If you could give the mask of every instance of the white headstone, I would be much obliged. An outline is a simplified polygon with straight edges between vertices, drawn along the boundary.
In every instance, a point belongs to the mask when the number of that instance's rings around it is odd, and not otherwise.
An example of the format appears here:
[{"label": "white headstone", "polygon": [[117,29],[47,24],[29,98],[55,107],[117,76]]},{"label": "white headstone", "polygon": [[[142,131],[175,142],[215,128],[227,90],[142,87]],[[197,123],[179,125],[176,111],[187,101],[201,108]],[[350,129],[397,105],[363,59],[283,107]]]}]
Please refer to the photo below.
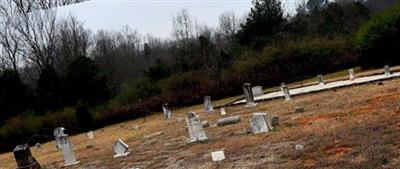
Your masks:
[{"label": "white headstone", "polygon": [[65,134],[64,131],[65,133],[65,128],[61,127],[56,127],[58,128],[55,128],[53,132],[56,142],[56,146],[57,150],[61,149],[61,142],[59,138],[59,136],[61,136]]},{"label": "white headstone", "polygon": [[214,111],[212,102],[211,101],[211,97],[209,96],[205,96],[204,99],[204,107],[206,112],[210,112]]},{"label": "white headstone", "polygon": [[124,142],[120,139],[118,139],[116,143],[114,145],[113,150],[115,154],[113,157],[115,158],[124,157],[128,156],[130,153],[129,151],[128,153],[129,146]]},{"label": "white headstone", "polygon": [[349,72],[349,80],[355,80],[356,78],[356,77],[354,69],[350,69],[348,70]]},{"label": "white headstone", "polygon": [[288,88],[285,84],[286,83],[282,83],[281,85],[281,89],[285,97],[286,102],[287,101],[290,101],[291,100],[291,96]]},{"label": "white headstone", "polygon": [[298,144],[296,144],[295,147],[296,150],[303,150],[304,149],[304,145]]},{"label": "white headstone", "polygon": [[216,151],[211,153],[212,159],[212,160],[216,162],[216,161],[220,161],[225,160],[225,156],[224,151]]},{"label": "white headstone", "polygon": [[256,134],[268,132],[271,130],[271,126],[268,123],[268,118],[266,113],[253,113],[253,115],[251,119],[250,118],[250,122],[252,129],[253,133]]},{"label": "white headstone", "polygon": [[169,107],[168,103],[166,103],[162,105],[162,108],[165,118],[168,119],[172,117],[172,113]]},{"label": "white headstone", "polygon": [[224,107],[220,108],[221,116],[225,116],[227,113],[226,114],[226,109],[227,108]]},{"label": "white headstone", "polygon": [[65,164],[64,166],[70,166],[74,165],[79,164],[79,161],[77,161],[74,153],[73,146],[69,139],[68,135],[64,134],[59,136],[60,142],[60,146],[63,152],[64,156]]},{"label": "white headstone", "polygon": [[263,93],[263,89],[262,86],[255,86],[253,87],[252,88],[253,96],[256,97],[261,96],[265,93]]},{"label": "white headstone", "polygon": [[93,131],[90,131],[87,133],[88,139],[94,139],[95,138],[94,133]]},{"label": "white headstone", "polygon": [[189,112],[187,115],[186,121],[190,138],[189,143],[202,142],[207,141],[208,139],[204,130],[203,125],[199,117],[193,112]]},{"label": "white headstone", "polygon": [[246,107],[252,107],[257,105],[254,100],[254,98],[251,88],[251,84],[249,83],[245,83],[244,85],[243,83],[243,88],[244,94],[246,101]]},{"label": "white headstone", "polygon": [[385,65],[384,68],[384,74],[387,76],[391,75],[390,68],[390,66],[389,65]]},{"label": "white headstone", "polygon": [[324,80],[323,75],[319,75],[317,76],[319,85],[325,85],[325,84]]}]

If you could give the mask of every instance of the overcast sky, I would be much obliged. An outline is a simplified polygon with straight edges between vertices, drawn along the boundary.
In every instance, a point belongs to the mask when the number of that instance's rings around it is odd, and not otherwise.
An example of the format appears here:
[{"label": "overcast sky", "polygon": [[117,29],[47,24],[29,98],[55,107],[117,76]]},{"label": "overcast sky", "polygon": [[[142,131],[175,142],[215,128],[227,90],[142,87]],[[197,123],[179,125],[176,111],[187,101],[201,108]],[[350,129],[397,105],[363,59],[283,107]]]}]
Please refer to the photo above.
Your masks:
[{"label": "overcast sky", "polygon": [[[216,26],[218,23],[218,18],[224,11],[233,11],[236,15],[241,17],[248,13],[251,7],[251,0],[90,0],[90,1],[78,4],[63,7],[59,9],[60,16],[66,16],[72,14],[85,23],[85,26],[93,31],[96,31],[100,29],[109,30],[118,30],[124,26],[127,25],[136,30],[142,34],[152,34],[158,37],[165,38],[171,37],[172,27],[172,16],[184,8],[188,9],[190,15],[195,16],[200,23],[204,23],[211,26]],[[293,10],[295,5],[294,4],[303,0],[286,0],[285,3],[286,10]]]}]

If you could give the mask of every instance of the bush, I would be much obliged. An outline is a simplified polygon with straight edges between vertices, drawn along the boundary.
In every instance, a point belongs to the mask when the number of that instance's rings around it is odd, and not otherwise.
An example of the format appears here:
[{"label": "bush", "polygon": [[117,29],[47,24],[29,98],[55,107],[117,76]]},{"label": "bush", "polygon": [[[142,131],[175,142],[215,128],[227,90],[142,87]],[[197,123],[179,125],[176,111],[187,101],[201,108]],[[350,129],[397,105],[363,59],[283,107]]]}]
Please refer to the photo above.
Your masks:
[{"label": "bush", "polygon": [[359,46],[358,48],[362,56],[362,62],[363,66],[370,67],[380,67],[385,64],[392,64],[392,65],[400,63],[400,58],[398,54],[400,47],[400,4],[382,13],[376,15],[369,21],[363,25],[356,35],[356,41]]}]

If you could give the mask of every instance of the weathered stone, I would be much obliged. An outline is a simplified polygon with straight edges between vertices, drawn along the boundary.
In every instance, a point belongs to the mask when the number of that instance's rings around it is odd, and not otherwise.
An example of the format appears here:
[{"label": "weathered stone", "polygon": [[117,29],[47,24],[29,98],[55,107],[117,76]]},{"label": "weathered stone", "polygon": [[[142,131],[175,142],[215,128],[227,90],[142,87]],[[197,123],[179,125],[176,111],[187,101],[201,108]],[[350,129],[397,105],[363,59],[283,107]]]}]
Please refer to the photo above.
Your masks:
[{"label": "weathered stone", "polygon": [[95,138],[94,133],[93,131],[90,131],[87,133],[88,139],[92,139],[91,140]]},{"label": "weathered stone", "polygon": [[53,133],[56,141],[56,146],[57,150],[61,149],[61,145],[59,137],[60,136],[65,134],[64,131],[65,133],[65,128],[61,127],[56,127],[58,128],[54,129]]},{"label": "weathered stone", "polygon": [[271,123],[272,127],[279,126],[280,125],[279,118],[280,117],[274,116],[271,118]]},{"label": "weathered stone", "polygon": [[385,65],[384,68],[384,74],[387,76],[391,75],[390,68],[390,66],[389,65]]},{"label": "weathered stone", "polygon": [[166,103],[162,105],[162,107],[163,113],[166,119],[170,119],[172,117],[172,113],[169,107],[168,103]]},{"label": "weathered stone", "polygon": [[217,125],[220,126],[228,125],[238,123],[242,120],[241,119],[240,115],[236,115],[238,116],[233,116],[219,119],[217,122]]},{"label": "weathered stone", "polygon": [[268,123],[268,117],[266,113],[253,113],[253,115],[251,119],[250,120],[250,124],[252,128],[253,133],[256,134],[268,132],[271,130],[271,126]]},{"label": "weathered stone", "polygon": [[34,157],[32,155],[28,144],[24,144],[26,145],[20,145],[16,146],[13,152],[17,165],[17,169],[40,169],[41,167]]},{"label": "weathered stone", "polygon": [[210,126],[210,123],[207,121],[202,121],[203,128],[206,128]]},{"label": "weathered stone", "polygon": [[295,147],[296,150],[303,150],[304,149],[304,145],[298,144],[296,144]]},{"label": "weathered stone", "polygon": [[175,119],[177,120],[176,121],[179,123],[183,121],[184,119],[180,117],[179,117]]},{"label": "weathered stone", "polygon": [[243,88],[244,94],[246,101],[246,107],[252,107],[257,105],[254,100],[254,96],[251,89],[251,84],[249,83],[245,83],[244,85],[243,83]]},{"label": "weathered stone", "polygon": [[355,80],[356,79],[356,75],[354,69],[350,69],[348,70],[349,72],[349,80]]},{"label": "weathered stone", "polygon": [[263,87],[261,86],[255,86],[253,87],[252,88],[252,92],[254,97],[262,96],[264,94],[263,91]]},{"label": "weathered stone", "polygon": [[207,141],[208,139],[204,130],[203,125],[199,117],[193,112],[189,112],[187,115],[186,121],[189,135],[190,137],[189,143],[202,142]]},{"label": "weathered stone", "polygon": [[224,107],[220,108],[221,116],[225,116],[227,113],[226,114],[226,109],[227,108]]},{"label": "weathered stone", "polygon": [[285,84],[286,83],[281,83],[281,90],[283,93],[285,97],[286,102],[287,101],[290,101],[291,100],[291,96],[288,88]]},{"label": "weathered stone", "polygon": [[163,132],[157,132],[150,134],[143,137],[146,139],[152,138],[163,134]]},{"label": "weathered stone", "polygon": [[295,113],[303,113],[305,111],[303,107],[295,107]]},{"label": "weathered stone", "polygon": [[325,84],[324,80],[323,75],[319,75],[317,76],[319,85],[325,85]]},{"label": "weathered stone", "polygon": [[224,151],[216,151],[211,153],[212,159],[212,160],[216,162],[218,161],[222,161],[226,159],[225,156]]},{"label": "weathered stone", "polygon": [[120,139],[118,139],[116,143],[114,145],[113,150],[115,154],[113,157],[116,158],[125,157],[129,155],[130,153],[129,151],[128,153],[129,146],[124,142]]},{"label": "weathered stone", "polygon": [[206,112],[210,112],[214,111],[212,102],[211,101],[211,97],[209,96],[205,96],[204,99],[204,108]]},{"label": "weathered stone", "polygon": [[67,134],[64,134],[59,136],[60,142],[60,146],[63,151],[65,163],[64,167],[65,166],[70,166],[75,165],[79,163],[79,161],[77,161],[75,156],[72,143],[71,143]]},{"label": "weathered stone", "polygon": [[36,143],[35,146],[37,150],[40,150],[42,147],[40,143]]}]

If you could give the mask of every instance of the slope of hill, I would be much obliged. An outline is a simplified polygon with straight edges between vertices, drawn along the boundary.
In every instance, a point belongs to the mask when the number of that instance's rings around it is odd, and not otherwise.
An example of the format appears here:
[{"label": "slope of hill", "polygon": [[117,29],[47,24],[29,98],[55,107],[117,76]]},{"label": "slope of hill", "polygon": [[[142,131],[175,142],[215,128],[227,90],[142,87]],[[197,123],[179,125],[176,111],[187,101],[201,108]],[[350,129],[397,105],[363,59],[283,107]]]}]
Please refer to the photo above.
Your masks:
[{"label": "slope of hill", "polygon": [[[221,127],[213,125],[221,117],[218,111],[211,113],[204,112],[201,105],[174,110],[174,118],[170,120],[165,120],[161,113],[145,118],[118,124],[95,131],[96,139],[88,140],[86,134],[71,137],[80,164],[70,168],[216,168],[339,168],[393,168],[397,168],[400,164],[400,79],[395,80],[385,81],[382,86],[375,83],[294,97],[293,101],[287,102],[281,99],[263,102],[252,108],[246,108],[242,105],[227,108],[228,116],[240,115],[242,119],[240,123]],[[211,122],[211,127],[205,129],[210,140],[206,143],[196,144],[187,144],[188,135],[185,129],[185,121],[177,122],[176,117],[184,118],[188,111],[195,111],[201,119]],[[256,135],[251,134],[249,119],[254,112],[266,112],[270,115],[280,116],[281,125],[268,133]],[[43,145],[42,150],[31,149],[33,154],[44,168],[60,168],[63,164],[63,157],[61,152],[56,151],[54,141]],[[123,139],[130,147],[131,154],[126,158],[113,159],[112,144],[119,138]],[[0,168],[16,168],[12,153],[0,155]],[[212,162],[210,152],[224,149],[227,159],[221,162]],[[295,107],[301,107],[305,108],[305,113],[294,113]],[[303,150],[295,150],[295,144],[305,145]]]}]

